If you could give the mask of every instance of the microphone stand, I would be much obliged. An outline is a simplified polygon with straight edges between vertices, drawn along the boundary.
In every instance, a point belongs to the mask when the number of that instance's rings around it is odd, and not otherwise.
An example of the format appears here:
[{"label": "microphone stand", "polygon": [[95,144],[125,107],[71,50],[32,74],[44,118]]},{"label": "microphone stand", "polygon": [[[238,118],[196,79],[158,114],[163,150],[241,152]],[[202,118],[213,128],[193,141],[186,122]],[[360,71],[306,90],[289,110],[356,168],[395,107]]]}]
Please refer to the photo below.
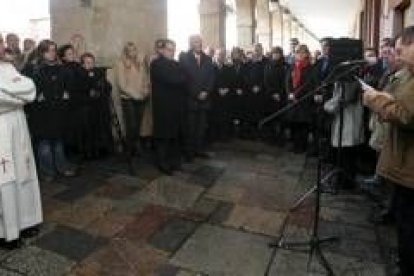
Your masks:
[{"label": "microphone stand", "polygon": [[[319,134],[318,137],[318,160],[316,185],[299,198],[288,211],[289,214],[297,210],[308,197],[315,193],[315,207],[313,225],[311,237],[308,241],[298,242],[286,242],[284,237],[287,224],[287,220],[282,227],[281,236],[274,242],[269,244],[269,247],[276,249],[279,248],[288,250],[292,250],[296,247],[308,247],[309,255],[307,267],[308,271],[315,254],[318,258],[319,262],[325,270],[329,276],[333,276],[335,275],[331,266],[322,252],[321,245],[325,243],[336,242],[340,238],[336,237],[320,238],[319,233],[320,213],[321,209],[322,177],[322,164],[324,158],[321,149],[323,145],[323,140]],[[267,123],[275,119],[298,106],[324,88],[334,84],[339,79],[341,79],[359,68],[360,65],[354,65],[349,69],[334,77],[334,73],[343,66],[338,66],[333,70],[324,83],[297,101],[293,103],[264,119],[260,122],[259,127],[260,128]],[[340,140],[342,143],[342,126],[340,126]],[[344,99],[344,95],[340,96]],[[269,271],[268,270],[266,274],[267,276]],[[342,124],[343,122],[343,115],[342,117]],[[340,91],[343,94],[343,90]]]}]

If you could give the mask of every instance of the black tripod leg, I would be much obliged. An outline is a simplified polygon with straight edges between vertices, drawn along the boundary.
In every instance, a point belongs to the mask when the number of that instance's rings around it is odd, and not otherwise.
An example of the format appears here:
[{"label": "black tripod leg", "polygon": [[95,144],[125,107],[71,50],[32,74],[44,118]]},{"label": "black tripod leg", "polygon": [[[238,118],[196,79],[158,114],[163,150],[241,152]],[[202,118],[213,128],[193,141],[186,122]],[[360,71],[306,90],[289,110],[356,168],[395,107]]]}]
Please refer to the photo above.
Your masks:
[{"label": "black tripod leg", "polygon": [[333,276],[335,275],[331,266],[329,263],[321,250],[320,246],[319,245],[315,247],[315,253],[316,253],[319,259],[320,264],[324,267],[329,276]]}]

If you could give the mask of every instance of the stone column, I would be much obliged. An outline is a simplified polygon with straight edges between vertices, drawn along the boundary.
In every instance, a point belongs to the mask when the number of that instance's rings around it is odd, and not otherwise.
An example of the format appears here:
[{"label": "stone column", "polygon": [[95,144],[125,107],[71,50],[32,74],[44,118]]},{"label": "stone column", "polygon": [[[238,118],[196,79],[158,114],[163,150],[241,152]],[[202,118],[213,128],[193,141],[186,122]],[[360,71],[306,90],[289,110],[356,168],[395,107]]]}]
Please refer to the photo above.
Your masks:
[{"label": "stone column", "polygon": [[153,48],[154,41],[158,38],[162,38],[167,37],[167,0],[122,0],[122,6],[118,0],[81,1],[67,0],[50,0],[50,5],[52,37],[58,44],[66,43],[73,41],[85,50],[93,52],[97,56],[97,60],[100,65],[111,66],[116,58],[118,58],[124,45],[128,41],[135,42],[142,53],[151,53]]},{"label": "stone column", "polygon": [[255,25],[254,0],[236,0],[237,31],[238,37],[238,46],[245,48],[252,46],[255,40],[254,35]]},{"label": "stone column", "polygon": [[273,46],[283,46],[284,34],[283,12],[282,8],[279,5],[272,13],[272,38]]},{"label": "stone column", "polygon": [[[296,38],[299,39],[299,29],[298,22],[296,18],[292,18],[291,29],[291,34],[292,38]],[[301,42],[300,39],[299,41]]]},{"label": "stone column", "polygon": [[287,51],[289,50],[289,46],[290,40],[292,37],[292,22],[290,13],[288,10],[284,9],[283,16],[283,30],[284,28],[283,37],[283,48]]},{"label": "stone column", "polygon": [[209,46],[215,48],[226,48],[226,5],[225,0],[200,0],[200,25],[201,33],[204,42],[204,46]]},{"label": "stone column", "polygon": [[257,24],[256,34],[257,42],[262,43],[263,47],[264,47],[265,51],[270,49],[272,45],[272,26],[271,15],[269,7],[269,1],[267,0],[257,0],[256,4]]}]

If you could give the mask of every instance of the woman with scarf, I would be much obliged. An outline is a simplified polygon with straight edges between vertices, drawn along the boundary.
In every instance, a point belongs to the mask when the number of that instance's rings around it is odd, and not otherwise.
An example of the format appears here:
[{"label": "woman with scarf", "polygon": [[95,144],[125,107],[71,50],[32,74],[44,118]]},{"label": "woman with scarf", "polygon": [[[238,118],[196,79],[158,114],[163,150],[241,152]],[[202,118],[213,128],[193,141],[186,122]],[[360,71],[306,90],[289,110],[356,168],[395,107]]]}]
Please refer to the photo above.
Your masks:
[{"label": "woman with scarf", "polygon": [[116,64],[112,72],[113,76],[113,94],[116,103],[119,99],[122,107],[122,112],[118,112],[118,116],[123,119],[123,128],[126,139],[128,149],[127,150],[129,154],[134,155],[140,154],[141,146],[141,141],[140,137],[141,130],[141,126],[144,114],[146,104],[149,98],[150,92],[149,69],[145,57],[138,54],[137,47],[133,42],[128,42],[124,47],[121,58]]},{"label": "woman with scarf", "polygon": [[[305,96],[316,88],[319,82],[316,68],[311,63],[311,55],[307,45],[299,45],[295,54],[295,60],[291,68],[287,74],[287,86],[288,103],[293,104],[301,100]],[[292,151],[296,153],[304,153],[307,149],[308,138],[312,122],[313,110],[315,107],[313,97],[309,97],[307,100],[303,101],[297,105],[288,113],[287,118],[290,125],[293,144]]]}]

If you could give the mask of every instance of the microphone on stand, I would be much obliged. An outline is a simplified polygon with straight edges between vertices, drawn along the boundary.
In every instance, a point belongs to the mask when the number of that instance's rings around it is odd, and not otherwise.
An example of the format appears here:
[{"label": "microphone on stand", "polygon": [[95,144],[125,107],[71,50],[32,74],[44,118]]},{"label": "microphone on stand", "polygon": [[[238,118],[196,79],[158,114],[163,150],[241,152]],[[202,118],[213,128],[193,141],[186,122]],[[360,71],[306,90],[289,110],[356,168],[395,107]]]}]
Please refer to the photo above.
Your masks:
[{"label": "microphone on stand", "polygon": [[351,60],[347,61],[341,62],[337,65],[341,67],[343,66],[360,65],[364,65],[368,63],[366,60]]}]

